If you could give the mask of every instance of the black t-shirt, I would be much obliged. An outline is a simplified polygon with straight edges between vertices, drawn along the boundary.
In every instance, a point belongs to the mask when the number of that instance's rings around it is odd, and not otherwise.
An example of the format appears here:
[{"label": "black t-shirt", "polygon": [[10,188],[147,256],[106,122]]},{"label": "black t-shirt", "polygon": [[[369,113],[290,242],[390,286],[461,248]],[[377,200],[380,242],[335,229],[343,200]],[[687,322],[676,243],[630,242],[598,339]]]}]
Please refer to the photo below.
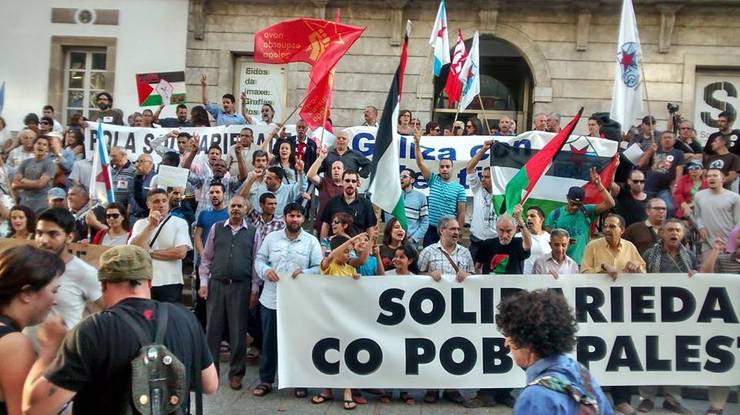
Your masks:
[{"label": "black t-shirt", "polygon": [[[83,215],[75,219],[75,232],[73,242],[77,242],[83,239],[88,239],[91,241],[97,231],[93,231],[92,235],[89,234],[89,228],[86,221],[86,215]],[[106,209],[102,206],[95,206],[92,211],[98,221],[106,225]]]},{"label": "black t-shirt", "polygon": [[702,153],[702,148],[700,144],[696,140],[692,140],[690,144],[688,144],[681,139],[677,138],[674,145],[674,148],[683,152],[684,153],[693,154]]},{"label": "black t-shirt", "polygon": [[727,147],[730,152],[740,156],[740,130],[734,129],[727,134],[723,134],[718,131],[710,135],[704,147],[703,152],[709,155],[714,155],[715,153],[711,146],[715,138],[721,135],[725,137]]},{"label": "black t-shirt", "polygon": [[732,153],[727,153],[722,155],[709,155],[705,157],[704,166],[706,169],[713,168],[720,169],[726,177],[731,171],[740,172],[740,156]]},{"label": "black t-shirt", "polygon": [[530,257],[530,251],[523,248],[523,242],[522,238],[516,237],[507,245],[502,245],[498,237],[482,241],[476,255],[475,262],[482,264],[482,272],[485,274],[523,274],[523,268],[524,260]]},{"label": "black t-shirt", "polygon": [[643,200],[637,200],[633,198],[628,185],[623,185],[615,201],[616,205],[615,204],[614,212],[622,216],[625,220],[627,226],[634,223],[646,220],[646,213],[645,211],[648,199],[647,197]]},{"label": "black t-shirt", "polygon": [[[67,333],[57,356],[44,375],[51,383],[76,393],[73,408],[74,414],[123,414],[130,403],[131,361],[136,356],[142,346],[126,322],[110,311],[103,311],[84,320]],[[153,341],[156,333],[158,307],[168,306],[168,324],[164,344],[186,367],[188,377],[185,382],[189,386],[194,363],[198,363],[200,370],[210,366],[213,362],[201,327],[193,315],[181,305],[162,303],[142,298],[128,298],[113,307],[118,308],[125,304],[127,310],[133,308],[137,312],[131,316],[149,330]],[[200,342],[200,356],[196,356],[195,342]]]},{"label": "black t-shirt", "polygon": [[368,228],[376,225],[377,219],[371,203],[367,200],[358,196],[349,205],[345,202],[344,195],[342,194],[329,200],[322,214],[321,221],[325,223],[329,224],[333,215],[339,212],[345,212],[352,216],[354,220],[352,227],[349,234],[354,235],[359,232],[363,232]]},{"label": "black t-shirt", "polygon": [[681,150],[672,149],[668,151],[664,151],[659,148],[652,157],[650,162],[649,169],[645,174],[645,190],[648,192],[656,192],[669,189],[671,182],[675,179],[676,173],[676,167],[684,165],[684,154]]},{"label": "black t-shirt", "polygon": [[188,119],[182,122],[177,118],[170,117],[168,118],[160,119],[159,124],[161,127],[168,128],[193,127],[192,123]]}]

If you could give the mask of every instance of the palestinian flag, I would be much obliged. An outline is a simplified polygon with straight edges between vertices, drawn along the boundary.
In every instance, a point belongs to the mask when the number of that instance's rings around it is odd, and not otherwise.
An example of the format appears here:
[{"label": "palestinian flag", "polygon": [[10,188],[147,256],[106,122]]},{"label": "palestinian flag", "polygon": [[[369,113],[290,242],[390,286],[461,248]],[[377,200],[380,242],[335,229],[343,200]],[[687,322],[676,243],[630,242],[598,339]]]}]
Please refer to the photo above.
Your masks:
[{"label": "palestinian flag", "polygon": [[[619,143],[609,140],[583,136],[571,135],[565,141],[557,157],[550,153],[537,186],[532,186],[526,196],[524,206],[539,206],[547,214],[555,208],[565,204],[568,189],[573,186],[585,187],[586,192],[586,203],[600,203],[601,195],[591,189],[589,171],[594,166],[599,173],[606,188],[610,185]],[[531,160],[539,154],[545,154],[545,147],[556,138],[556,134],[537,131],[530,131],[514,137],[495,137],[495,142],[491,150],[491,167],[493,200],[498,212],[502,213],[522,200],[521,193],[526,187],[520,184],[518,201],[516,192],[510,197],[506,197],[507,188],[516,180],[521,183],[521,177],[514,179]],[[514,203],[504,202],[513,199]]]},{"label": "palestinian flag", "polygon": [[185,75],[184,71],[176,71],[174,72],[148,73],[140,74],[136,74],[136,83],[138,100],[139,106],[145,107],[148,106],[158,106],[162,104],[162,96],[157,92],[157,88],[161,81],[169,83],[173,89],[170,100],[165,105],[185,103],[186,99]]},{"label": "palestinian flag", "polygon": [[506,269],[508,265],[510,257],[508,254],[495,254],[491,259],[489,264],[490,274],[506,274]]},{"label": "palestinian flag", "polygon": [[401,52],[400,61],[392,82],[385,104],[375,140],[375,147],[372,159],[372,166],[369,191],[371,192],[371,202],[390,214],[397,219],[404,229],[407,229],[404,200],[400,182],[400,136],[397,130],[397,121],[400,110],[400,105],[404,73],[407,59],[407,47],[411,24],[408,20]]}]

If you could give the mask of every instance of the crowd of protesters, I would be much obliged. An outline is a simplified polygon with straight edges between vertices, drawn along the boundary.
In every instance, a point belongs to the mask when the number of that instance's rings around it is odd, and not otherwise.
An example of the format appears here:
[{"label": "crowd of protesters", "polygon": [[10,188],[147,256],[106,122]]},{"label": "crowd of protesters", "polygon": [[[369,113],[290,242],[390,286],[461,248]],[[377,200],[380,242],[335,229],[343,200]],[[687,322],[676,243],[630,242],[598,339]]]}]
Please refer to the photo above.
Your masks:
[{"label": "crowd of protesters", "polygon": [[[198,335],[187,340],[205,347],[201,357],[188,346],[178,350],[186,364],[202,369],[202,391],[215,392],[219,354],[229,353],[228,386],[239,391],[248,361],[259,362],[259,383],[251,392],[259,398],[270,393],[276,380],[277,356],[276,287],[280,279],[309,273],[356,278],[378,275],[426,275],[435,281],[450,275],[462,284],[472,274],[548,274],[558,278],[580,273],[605,273],[615,280],[624,273],[740,273],[740,197],[736,190],[740,161],[739,130],[733,130],[731,113],[719,114],[720,128],[702,147],[690,122],[681,118],[675,131],[656,131],[655,118],[647,116],[624,136],[610,132],[608,119],[594,114],[583,134],[639,146],[643,155],[633,164],[623,158],[617,174],[607,185],[594,170],[590,176],[602,202],[587,205],[582,187],[564,188],[566,204],[547,213],[537,205],[516,206],[511,214],[498,214],[493,204],[491,167],[476,168],[493,142],[482,138],[481,149],[464,168],[472,200],[452,173],[455,161],[443,158],[432,172],[419,153],[425,136],[507,136],[527,131],[507,116],[490,125],[474,117],[445,126],[433,121],[424,124],[408,110],[399,112],[398,132],[414,137],[418,172],[406,167],[400,174],[408,227],[378,211],[359,189],[370,173],[370,160],[348,147],[348,135],[340,131],[332,148],[322,147],[312,140],[303,121],[296,122],[296,135],[288,135],[268,103],[262,107],[259,118],[248,116],[243,95],[240,115],[234,95],[222,95],[220,105],[208,100],[206,76],[201,77],[203,106],[177,105],[175,118],[159,118],[164,106],[125,117],[108,92],[97,94],[97,111],[90,121],[150,128],[243,125],[238,142],[226,155],[215,145],[202,154],[197,137],[174,129],[151,142],[165,165],[190,169],[187,187],[160,187],[152,155],[142,154],[133,162],[123,147],[109,148],[114,199],[107,205],[92,203],[89,187],[92,163],[81,138],[89,120],[76,115],[62,128],[51,106],[42,107],[43,115],[29,114],[15,137],[2,130],[2,190],[13,203],[0,206],[0,216],[7,221],[7,238],[35,241],[35,247],[12,248],[0,253],[0,355],[5,363],[0,370],[0,413],[56,413],[71,399],[78,408],[92,408],[104,398],[125,399],[125,393],[98,393],[101,381],[90,362],[100,362],[117,339],[111,315],[95,322],[82,319],[86,313],[126,306],[133,313],[159,311],[158,304],[183,302],[183,261],[193,257],[194,317],[169,311],[174,324],[192,332],[195,319],[200,322]],[[611,387],[611,405],[598,386],[564,355],[573,349],[575,324],[566,318],[568,305],[545,292],[501,305],[500,327],[517,362],[534,379],[553,365],[565,369],[589,400],[575,401],[562,394],[559,406],[595,405],[600,413],[632,414],[652,410],[658,387],[640,387],[635,410],[630,385]],[[528,387],[516,400],[509,389],[482,389],[468,400],[456,390],[426,390],[422,401],[431,404],[441,398],[472,408],[506,405],[523,414],[531,412],[545,395]],[[97,271],[65,250],[72,241],[113,247]],[[537,322],[562,335],[562,342],[552,349],[542,348],[529,325]],[[554,133],[560,132],[560,114],[536,113],[531,129]],[[686,413],[678,387],[663,387],[663,407],[675,413]],[[727,400],[728,387],[711,387],[708,414],[721,414]],[[348,388],[343,391],[344,410],[367,402],[361,391]],[[261,144],[257,145],[251,125],[271,125],[275,131]],[[541,318],[528,317],[528,302],[539,302],[554,310]],[[358,124],[377,126],[380,118],[376,107],[368,106]],[[334,399],[327,388],[310,399],[315,405]],[[45,322],[36,333],[27,329],[43,322],[50,309],[61,319]],[[428,182],[428,197],[414,188],[418,176]],[[371,390],[385,403],[393,398],[391,390]],[[400,400],[410,405],[417,403],[407,391],[400,391]],[[175,150],[162,145],[167,138],[175,138]],[[307,397],[306,388],[296,388],[295,397]],[[472,218],[466,218],[466,204],[473,203]]]}]

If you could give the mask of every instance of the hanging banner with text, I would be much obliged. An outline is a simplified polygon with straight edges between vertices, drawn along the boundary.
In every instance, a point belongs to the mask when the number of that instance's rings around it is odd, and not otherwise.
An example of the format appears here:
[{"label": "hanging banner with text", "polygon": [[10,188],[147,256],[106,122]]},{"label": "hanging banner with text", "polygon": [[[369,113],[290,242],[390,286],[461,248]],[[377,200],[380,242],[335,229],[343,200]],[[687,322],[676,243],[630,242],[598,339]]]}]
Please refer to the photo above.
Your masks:
[{"label": "hanging banner with text", "polygon": [[272,64],[261,64],[253,62],[245,58],[238,63],[239,68],[238,83],[239,92],[246,94],[246,108],[249,115],[257,120],[261,120],[261,109],[264,104],[269,104],[273,106],[275,113],[275,120],[280,119],[287,113],[284,111],[286,99],[287,85],[287,75],[285,66],[279,66]]},{"label": "hanging banner with text", "polygon": [[549,288],[562,291],[573,309],[579,326],[577,347],[574,353],[602,385],[737,385],[740,378],[740,326],[737,312],[740,306],[740,280],[736,275],[698,274],[691,278],[684,274],[634,274],[621,276],[614,283],[605,275],[584,275],[562,276],[556,280],[544,275],[512,276],[473,276],[460,283],[444,279],[438,283],[425,276],[351,278],[302,275],[295,279],[286,276],[277,283],[278,363],[280,387],[383,388],[476,388],[521,387],[525,386],[525,373],[513,361],[495,324],[496,307],[501,299],[521,289]]}]

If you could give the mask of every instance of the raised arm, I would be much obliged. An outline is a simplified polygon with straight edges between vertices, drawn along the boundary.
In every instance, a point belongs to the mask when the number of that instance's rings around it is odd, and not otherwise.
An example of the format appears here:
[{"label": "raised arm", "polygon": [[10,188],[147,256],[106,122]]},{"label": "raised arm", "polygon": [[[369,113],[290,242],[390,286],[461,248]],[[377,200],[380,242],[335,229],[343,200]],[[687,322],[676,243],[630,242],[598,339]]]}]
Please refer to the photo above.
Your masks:
[{"label": "raised arm", "polygon": [[155,122],[155,123],[159,120],[159,116],[161,112],[164,108],[165,106],[164,101],[156,110],[153,114],[153,122]]},{"label": "raised arm", "polygon": [[596,169],[592,167],[589,172],[590,173],[591,181],[598,189],[603,199],[601,203],[596,206],[595,211],[597,215],[605,212],[615,206],[615,202],[611,194],[603,185],[600,177]]},{"label": "raised arm", "polygon": [[204,105],[208,104],[207,91],[207,76],[205,73],[201,75],[200,85],[201,83],[201,100]]},{"label": "raised arm", "polygon": [[316,159],[310,167],[306,174],[307,179],[316,186],[319,187],[321,184],[322,179],[318,174],[319,169],[328,155],[328,150],[326,146],[322,146]]},{"label": "raised arm", "polygon": [[199,146],[198,136],[196,132],[191,138],[189,142],[191,149],[184,161],[180,164],[182,168],[190,169],[193,161],[197,154],[199,149],[198,144]]},{"label": "raised arm", "polygon": [[421,138],[421,130],[417,127],[414,131],[415,153],[415,158],[417,166],[424,178],[427,180],[431,177],[431,172],[425,165],[423,161],[420,142]]},{"label": "raised arm", "polygon": [[265,176],[265,170],[258,172],[255,170],[253,170],[247,179],[238,194],[248,200],[251,189],[255,181],[260,180]]},{"label": "raised arm", "polygon": [[518,204],[513,210],[513,216],[521,230],[522,240],[522,246],[525,251],[531,251],[531,236],[529,230],[523,220],[523,208],[521,204]]},{"label": "raised arm", "polygon": [[469,175],[475,173],[477,164],[478,164],[483,156],[491,147],[493,143],[493,140],[486,140],[476,154],[471,159],[466,166],[466,173]]}]

